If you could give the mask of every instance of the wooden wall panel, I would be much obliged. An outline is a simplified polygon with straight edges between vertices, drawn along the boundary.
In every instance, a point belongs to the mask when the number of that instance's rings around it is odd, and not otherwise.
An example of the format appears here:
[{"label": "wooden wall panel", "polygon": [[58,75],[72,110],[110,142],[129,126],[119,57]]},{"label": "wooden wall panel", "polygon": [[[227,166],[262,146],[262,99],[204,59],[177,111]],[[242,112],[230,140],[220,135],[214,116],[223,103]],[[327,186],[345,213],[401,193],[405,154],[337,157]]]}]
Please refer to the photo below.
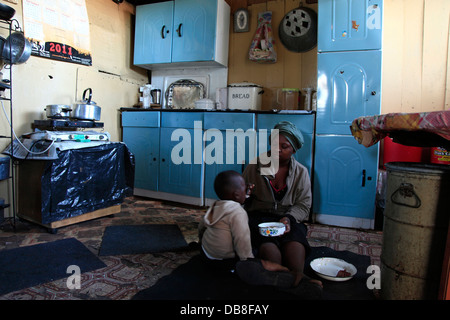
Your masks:
[{"label": "wooden wall panel", "polygon": [[[299,6],[299,0],[273,0],[265,2],[257,1],[230,0],[229,2],[233,11],[240,7],[247,7],[250,13],[250,31],[243,33],[234,33],[232,25],[232,15],[231,19],[229,61],[228,83],[237,83],[246,81],[259,84],[264,87],[262,107],[265,111],[273,107],[272,103],[275,98],[276,89],[284,87],[301,89],[307,85],[312,85],[316,88],[317,76],[317,47],[305,53],[295,53],[287,50],[279,40],[278,33],[278,28],[280,23],[287,12]],[[248,59],[248,53],[252,39],[256,31],[258,12],[268,11],[272,11],[272,23],[273,37],[277,55],[277,62],[272,64],[264,64],[253,62]],[[305,2],[304,5],[313,8],[317,13],[317,4],[308,5]]]},{"label": "wooden wall panel", "polygon": [[382,103],[382,113],[399,112],[428,112],[449,109],[450,98],[449,85],[450,79],[449,30],[450,0],[416,0],[412,1],[384,0],[383,50]]}]

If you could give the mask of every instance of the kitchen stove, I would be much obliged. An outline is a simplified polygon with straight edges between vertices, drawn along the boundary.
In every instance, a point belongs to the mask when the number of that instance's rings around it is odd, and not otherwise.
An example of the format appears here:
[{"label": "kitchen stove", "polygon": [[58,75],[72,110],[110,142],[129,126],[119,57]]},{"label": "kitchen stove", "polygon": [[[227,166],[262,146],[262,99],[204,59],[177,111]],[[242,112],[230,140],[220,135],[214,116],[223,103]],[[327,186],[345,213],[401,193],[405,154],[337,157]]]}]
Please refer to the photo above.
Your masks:
[{"label": "kitchen stove", "polygon": [[64,129],[85,128],[104,128],[104,122],[99,122],[88,120],[82,120],[66,118],[62,118],[60,119],[55,119],[35,120],[33,124],[33,128],[42,130],[51,129]]},{"label": "kitchen stove", "polygon": [[[110,139],[109,133],[105,132],[87,131],[42,131],[43,134],[41,138],[42,139],[54,141],[75,141],[79,142],[94,141],[109,141]],[[38,132],[34,134],[39,134]]]}]

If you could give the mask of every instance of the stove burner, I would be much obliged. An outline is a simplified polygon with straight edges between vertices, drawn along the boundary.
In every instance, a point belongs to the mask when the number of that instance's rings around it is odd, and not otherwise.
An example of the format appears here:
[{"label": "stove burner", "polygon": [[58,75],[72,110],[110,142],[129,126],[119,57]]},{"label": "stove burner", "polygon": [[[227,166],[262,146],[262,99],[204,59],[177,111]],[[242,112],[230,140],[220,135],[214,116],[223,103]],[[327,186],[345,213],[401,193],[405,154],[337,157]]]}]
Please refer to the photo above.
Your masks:
[{"label": "stove burner", "polygon": [[56,128],[60,129],[67,128],[103,128],[104,124],[103,122],[98,122],[91,120],[81,120],[75,119],[61,118],[58,119],[35,120],[33,126],[38,129],[49,128]]}]

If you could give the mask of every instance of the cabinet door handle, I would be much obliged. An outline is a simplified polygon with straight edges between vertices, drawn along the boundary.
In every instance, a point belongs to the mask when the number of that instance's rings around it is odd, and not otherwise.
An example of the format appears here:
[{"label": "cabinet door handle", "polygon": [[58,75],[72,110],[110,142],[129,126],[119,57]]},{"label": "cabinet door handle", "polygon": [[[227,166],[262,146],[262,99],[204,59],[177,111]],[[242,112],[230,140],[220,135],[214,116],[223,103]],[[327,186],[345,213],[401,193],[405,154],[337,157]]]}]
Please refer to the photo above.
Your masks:
[{"label": "cabinet door handle", "polygon": [[182,36],[181,31],[182,27],[182,23],[180,23],[177,30],[175,31],[177,32],[179,37],[181,37]]},{"label": "cabinet door handle", "polygon": [[362,173],[362,187],[365,187],[366,174],[366,170],[363,170]]},{"label": "cabinet door handle", "polygon": [[[164,36],[165,31],[165,27],[166,27],[164,24],[161,30],[161,35],[162,39],[165,39],[165,34]],[[168,30],[167,33],[169,32]]]}]

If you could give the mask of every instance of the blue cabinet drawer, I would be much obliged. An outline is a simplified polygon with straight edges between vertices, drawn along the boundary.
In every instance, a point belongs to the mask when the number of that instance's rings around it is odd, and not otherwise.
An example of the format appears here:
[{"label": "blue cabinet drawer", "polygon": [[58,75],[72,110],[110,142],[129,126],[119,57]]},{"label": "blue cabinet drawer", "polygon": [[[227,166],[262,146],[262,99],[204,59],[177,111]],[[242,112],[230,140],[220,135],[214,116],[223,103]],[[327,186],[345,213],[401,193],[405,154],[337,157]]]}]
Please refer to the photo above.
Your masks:
[{"label": "blue cabinet drawer", "polygon": [[221,112],[217,113],[206,113],[204,116],[204,129],[210,129],[212,128],[220,130],[233,129],[242,129],[245,131],[249,129],[254,128],[254,119],[255,115],[252,113],[224,113]]},{"label": "blue cabinet drawer", "polygon": [[129,112],[122,112],[122,127],[159,127],[160,121],[160,112],[136,111],[138,112],[133,111]]},{"label": "blue cabinet drawer", "polygon": [[172,128],[185,128],[187,129],[194,128],[194,122],[200,121],[203,127],[203,112],[163,112],[161,122],[161,127]]}]

